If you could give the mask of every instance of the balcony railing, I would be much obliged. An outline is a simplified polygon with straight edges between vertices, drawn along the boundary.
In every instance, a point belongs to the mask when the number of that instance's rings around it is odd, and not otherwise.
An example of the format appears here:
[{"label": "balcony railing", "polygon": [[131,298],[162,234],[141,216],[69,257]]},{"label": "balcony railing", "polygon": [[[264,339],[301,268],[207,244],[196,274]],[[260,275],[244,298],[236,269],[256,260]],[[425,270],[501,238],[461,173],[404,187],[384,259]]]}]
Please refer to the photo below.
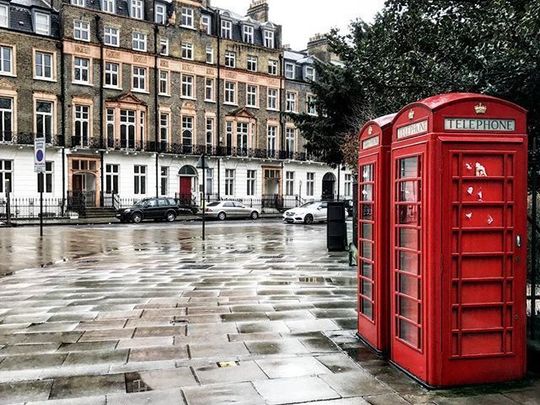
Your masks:
[{"label": "balcony railing", "polygon": [[[4,132],[0,132],[0,143],[6,144],[25,145],[33,145],[34,141],[37,137],[41,137],[44,135],[30,132],[14,132],[6,131]],[[64,146],[63,138],[61,135],[51,134],[45,134],[46,144],[50,146]]]}]

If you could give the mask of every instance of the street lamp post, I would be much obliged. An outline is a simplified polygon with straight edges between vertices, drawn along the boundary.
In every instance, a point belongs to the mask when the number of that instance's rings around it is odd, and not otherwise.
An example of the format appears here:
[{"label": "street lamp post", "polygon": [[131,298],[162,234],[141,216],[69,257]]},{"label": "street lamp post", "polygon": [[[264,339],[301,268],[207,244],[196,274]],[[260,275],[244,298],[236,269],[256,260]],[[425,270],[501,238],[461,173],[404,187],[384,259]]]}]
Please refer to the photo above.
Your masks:
[{"label": "street lamp post", "polygon": [[206,189],[205,185],[206,171],[209,168],[206,162],[206,157],[205,153],[203,153],[196,164],[196,168],[202,169],[202,177],[203,175],[202,184],[202,236],[202,240],[205,240],[205,219],[206,213],[205,215],[206,205],[206,198],[205,193]]}]

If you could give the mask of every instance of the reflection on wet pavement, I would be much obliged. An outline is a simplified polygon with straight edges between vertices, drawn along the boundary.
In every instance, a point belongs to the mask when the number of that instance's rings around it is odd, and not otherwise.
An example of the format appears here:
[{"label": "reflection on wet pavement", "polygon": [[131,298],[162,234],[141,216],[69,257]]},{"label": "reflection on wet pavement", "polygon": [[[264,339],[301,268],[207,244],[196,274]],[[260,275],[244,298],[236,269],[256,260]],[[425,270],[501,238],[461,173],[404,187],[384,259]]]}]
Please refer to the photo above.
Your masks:
[{"label": "reflection on wet pavement", "polygon": [[[346,252],[327,253],[325,226],[289,226],[276,222],[234,223],[210,225],[207,242],[200,239],[200,226],[186,224],[131,226],[106,226],[91,228],[46,228],[46,239],[41,243],[33,229],[11,229],[0,238],[4,267],[22,269],[0,280],[0,403],[29,403],[33,401],[64,400],[66,404],[212,404],[233,403],[250,405],[302,403],[331,405],[409,403],[461,403],[462,391],[427,391],[372,354],[356,339],[356,272],[348,263]],[[500,386],[471,395],[475,402],[492,403],[521,398],[524,403],[539,387],[535,381],[519,386]],[[39,268],[40,260],[55,261],[66,255],[71,260]]]}]

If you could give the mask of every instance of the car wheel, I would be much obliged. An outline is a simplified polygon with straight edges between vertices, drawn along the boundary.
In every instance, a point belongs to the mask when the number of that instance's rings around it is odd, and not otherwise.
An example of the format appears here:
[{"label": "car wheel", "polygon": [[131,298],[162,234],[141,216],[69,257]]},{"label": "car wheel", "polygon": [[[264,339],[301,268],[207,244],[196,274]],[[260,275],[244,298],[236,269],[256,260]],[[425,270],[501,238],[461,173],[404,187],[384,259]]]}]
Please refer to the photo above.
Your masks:
[{"label": "car wheel", "polygon": [[253,211],[250,216],[250,217],[252,220],[256,220],[260,217],[259,216],[258,212],[254,211]]},{"label": "car wheel", "polygon": [[176,214],[172,211],[169,211],[166,216],[166,220],[169,222],[174,222],[176,218]]},{"label": "car wheel", "polygon": [[313,224],[314,220],[313,216],[311,214],[307,214],[304,219],[304,223],[307,224]]},{"label": "car wheel", "polygon": [[132,222],[137,224],[141,222],[143,218],[141,213],[134,213],[131,218]]},{"label": "car wheel", "polygon": [[226,218],[226,214],[224,212],[220,212],[217,217],[220,221],[224,221]]},{"label": "car wheel", "polygon": [[198,208],[195,207],[190,209],[192,215],[196,215],[198,212],[199,211]]}]

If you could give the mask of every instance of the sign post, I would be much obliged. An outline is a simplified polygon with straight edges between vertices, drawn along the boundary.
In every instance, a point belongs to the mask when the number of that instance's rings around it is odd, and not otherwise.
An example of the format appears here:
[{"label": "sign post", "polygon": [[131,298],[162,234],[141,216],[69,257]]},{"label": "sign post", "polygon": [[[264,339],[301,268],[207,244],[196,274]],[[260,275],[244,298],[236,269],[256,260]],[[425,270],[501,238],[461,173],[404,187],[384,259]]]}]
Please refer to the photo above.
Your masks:
[{"label": "sign post", "polygon": [[38,191],[40,195],[40,237],[43,237],[43,203],[44,181],[44,173],[46,169],[46,143],[44,137],[40,138],[35,138],[34,145],[34,170],[38,175]]}]

